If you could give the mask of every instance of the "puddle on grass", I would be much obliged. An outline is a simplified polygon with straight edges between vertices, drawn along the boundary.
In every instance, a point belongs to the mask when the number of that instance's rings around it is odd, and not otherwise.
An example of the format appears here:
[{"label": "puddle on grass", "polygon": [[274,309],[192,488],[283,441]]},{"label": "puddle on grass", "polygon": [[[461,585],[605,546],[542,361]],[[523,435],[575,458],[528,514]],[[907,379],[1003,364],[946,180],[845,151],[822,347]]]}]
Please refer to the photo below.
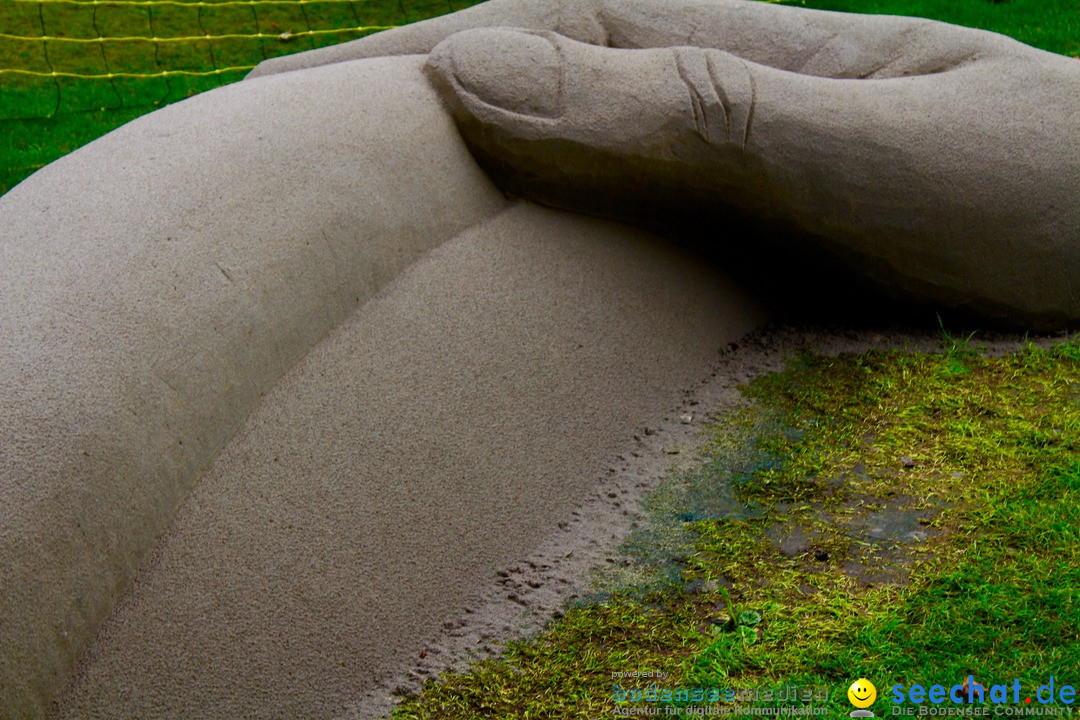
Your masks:
[{"label": "puddle on grass", "polygon": [[[746,425],[730,424],[721,447],[713,446],[710,455],[697,468],[679,473],[643,501],[648,521],[632,532],[621,548],[617,561],[601,573],[596,592],[588,600],[601,599],[612,592],[633,592],[682,582],[682,569],[695,541],[691,526],[697,521],[725,519],[746,520],[772,514],[776,519],[766,527],[764,536],[777,552],[778,559],[793,560],[811,573],[840,571],[863,586],[907,583],[907,564],[913,552],[927,552],[927,542],[940,532],[930,526],[939,509],[920,505],[918,499],[901,493],[883,498],[855,491],[869,480],[865,467],[859,462],[848,470],[826,476],[805,478],[798,500],[767,505],[740,500],[737,488],[752,488],[764,471],[780,469],[785,457],[771,448],[800,442],[803,434],[780,421],[768,408],[760,408]],[[805,592],[817,591],[809,585]]]},{"label": "puddle on grass", "polygon": [[830,510],[814,507],[809,514],[775,521],[765,530],[765,537],[782,557],[797,561],[809,572],[827,571],[834,565],[847,576],[865,586],[883,584],[903,584],[908,580],[907,561],[913,551],[926,549],[927,541],[941,533],[930,525],[938,510],[915,507],[915,498],[899,495],[884,500],[864,495]]},{"label": "puddle on grass", "polygon": [[598,590],[583,600],[589,603],[620,592],[641,593],[661,586],[682,585],[685,561],[694,548],[695,536],[691,528],[695,522],[728,518],[744,520],[762,516],[766,509],[755,503],[746,503],[736,496],[735,485],[763,462],[771,462],[756,446],[746,429],[741,429],[739,439],[722,452],[717,451],[691,469],[684,470],[662,484],[642,501],[647,520],[630,534],[620,548],[618,561],[600,573],[595,586]]},{"label": "puddle on grass", "polygon": [[929,520],[929,512],[924,510],[893,508],[868,513],[856,519],[851,528],[853,539],[860,539],[866,542],[883,544],[887,547],[924,542],[932,532],[926,525]]},{"label": "puddle on grass", "polygon": [[[744,404],[710,427],[703,457],[694,460],[696,467],[675,474],[642,501],[646,520],[632,533],[596,583],[592,600],[617,592],[647,590],[662,585],[682,586],[683,570],[695,544],[694,525],[702,521],[766,519],[763,538],[774,548],[777,563],[794,563],[813,574],[844,574],[861,585],[906,584],[913,561],[931,556],[944,531],[935,527],[938,516],[950,503],[921,496],[905,476],[917,463],[908,456],[897,457],[895,467],[877,468],[871,473],[862,462],[794,480],[783,480],[780,470],[807,436],[771,398],[778,388],[766,386],[764,391],[744,392]],[[808,353],[787,362],[787,380],[795,386],[780,390],[798,394],[801,368],[817,361]],[[851,441],[864,449],[875,444],[874,432]],[[884,496],[867,492],[867,488],[891,486]],[[764,487],[769,478],[780,479],[777,486]],[[800,421],[829,423],[828,417]],[[744,502],[747,496],[760,498],[760,502]],[[811,583],[804,591],[816,592]]]}]

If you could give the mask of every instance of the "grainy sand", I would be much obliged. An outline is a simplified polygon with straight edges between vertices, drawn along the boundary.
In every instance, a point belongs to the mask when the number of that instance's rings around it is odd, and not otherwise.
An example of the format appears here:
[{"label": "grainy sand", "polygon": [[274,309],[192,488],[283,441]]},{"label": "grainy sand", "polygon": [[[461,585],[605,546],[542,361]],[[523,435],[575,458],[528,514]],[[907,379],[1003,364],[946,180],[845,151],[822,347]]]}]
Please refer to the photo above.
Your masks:
[{"label": "grainy sand", "polygon": [[0,198],[0,718],[42,718],[78,654],[86,647],[200,475],[274,383],[361,304],[431,249],[507,207],[505,198],[478,169],[422,73],[423,56],[346,63],[224,86],[141,117],[49,165]]},{"label": "grainy sand", "polygon": [[405,674],[444,624],[451,624],[498,579],[496,573],[541,550],[589,494],[601,488],[620,450],[647,426],[659,424],[680,401],[680,391],[700,385],[724,346],[758,325],[764,316],[754,301],[703,262],[641,232],[522,204],[438,247],[356,312],[274,387],[202,479],[92,645],[59,703],[60,717],[224,718],[328,718],[368,712],[356,703]]}]

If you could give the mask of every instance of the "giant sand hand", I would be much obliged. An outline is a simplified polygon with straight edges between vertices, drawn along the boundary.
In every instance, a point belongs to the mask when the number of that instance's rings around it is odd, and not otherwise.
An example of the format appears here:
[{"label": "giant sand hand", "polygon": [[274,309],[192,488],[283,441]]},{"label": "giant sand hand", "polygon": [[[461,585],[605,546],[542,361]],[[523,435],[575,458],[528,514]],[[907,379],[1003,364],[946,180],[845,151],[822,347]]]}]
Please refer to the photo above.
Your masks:
[{"label": "giant sand hand", "polygon": [[77,654],[82,651],[201,472],[275,381],[357,306],[428,249],[503,209],[505,202],[476,169],[421,74],[422,58],[397,58],[327,68],[223,88],[146,116],[43,169],[0,199],[0,518],[0,717],[33,717],[45,711]]},{"label": "giant sand hand", "polygon": [[598,0],[583,3],[503,0],[383,35],[373,44],[358,43],[266,63],[261,73],[371,52],[434,51],[430,62],[472,152],[501,188],[555,206],[676,230],[684,240],[756,261],[762,285],[786,257],[833,256],[892,295],[953,307],[1026,329],[1076,325],[1080,315],[1080,62],[1031,48],[1000,35],[919,19],[810,11],[739,0]]},{"label": "giant sand hand", "polygon": [[883,285],[1032,325],[1077,319],[1077,64],[987,34],[917,20],[855,17],[728,0],[602,2],[498,0],[470,10],[341,46],[265,63],[248,80],[154,113],[41,171],[0,200],[0,391],[0,715],[41,716],[66,683],[55,712],[64,717],[330,717],[352,703],[388,666],[408,664],[433,626],[455,613],[497,565],[529,553],[627,433],[706,367],[712,347],[751,328],[762,313],[722,278],[646,234],[506,201],[470,157],[422,70],[426,64],[475,155],[501,187],[554,205],[697,234],[698,243],[733,246],[768,240],[837,253]]},{"label": "giant sand hand", "polygon": [[406,56],[337,64],[238,83],[145,116],[44,169],[0,199],[0,718],[97,717],[126,718],[335,717],[371,688],[377,677],[405,668],[441,624],[454,618],[498,569],[526,556],[565,518],[621,443],[706,372],[718,346],[748,331],[763,315],[717,272],[647,235],[605,223],[507,201],[475,164],[423,72],[425,56]]}]

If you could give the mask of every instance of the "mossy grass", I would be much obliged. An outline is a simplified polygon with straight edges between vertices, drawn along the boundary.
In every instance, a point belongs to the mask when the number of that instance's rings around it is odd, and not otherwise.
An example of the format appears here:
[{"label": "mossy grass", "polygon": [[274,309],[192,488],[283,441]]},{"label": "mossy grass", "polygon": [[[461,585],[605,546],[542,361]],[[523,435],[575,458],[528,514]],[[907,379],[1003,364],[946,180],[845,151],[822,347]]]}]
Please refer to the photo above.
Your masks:
[{"label": "mossy grass", "polygon": [[[564,718],[611,716],[619,707],[656,707],[664,703],[614,702],[618,694],[657,685],[674,691],[671,708],[708,705],[675,699],[679,688],[736,689],[743,697],[720,706],[776,706],[775,697],[791,686],[819,693],[815,704],[833,716],[851,711],[845,690],[859,676],[878,684],[878,715],[890,713],[892,685],[954,686],[970,674],[986,686],[1019,680],[1027,698],[1053,675],[1059,684],[1080,681],[1080,397],[1080,339],[995,357],[979,352],[969,335],[964,342],[943,333],[942,352],[876,351],[832,357],[798,356],[785,371],[758,379],[744,389],[748,405],[711,426],[701,463],[674,477],[650,502],[651,528],[640,532],[670,539],[657,525],[676,526],[687,544],[647,553],[640,536],[627,544],[631,563],[660,566],[635,587],[608,584],[609,592],[566,610],[543,634],[512,645],[504,655],[427,684],[421,695],[406,699],[393,714],[397,718]],[[613,680],[615,672],[665,673],[663,680]]]}]

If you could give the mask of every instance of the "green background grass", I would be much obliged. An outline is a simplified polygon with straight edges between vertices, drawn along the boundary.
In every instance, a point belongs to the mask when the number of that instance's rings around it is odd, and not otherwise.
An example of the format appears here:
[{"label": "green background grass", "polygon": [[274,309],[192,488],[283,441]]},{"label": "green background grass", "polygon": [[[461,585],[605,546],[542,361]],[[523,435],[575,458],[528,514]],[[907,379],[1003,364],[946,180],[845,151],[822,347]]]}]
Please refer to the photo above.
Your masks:
[{"label": "green background grass", "polygon": [[836,11],[919,16],[1005,34],[1030,45],[1053,52],[1076,57],[1080,55],[1080,5],[1074,0],[1006,0],[998,2],[986,0],[783,0],[779,4]]},{"label": "green background grass", "polygon": [[[261,60],[359,38],[383,28],[417,21],[474,5],[478,0],[371,0],[311,2],[259,2],[254,5],[208,0],[204,6],[146,2],[137,4],[0,0],[0,194],[44,165],[144,113],[215,87],[239,80]],[[92,76],[114,74],[113,78],[50,76],[52,72]],[[158,38],[158,42],[120,38]]]},{"label": "green background grass", "polygon": [[[241,4],[212,0],[201,6],[146,2],[136,4],[0,0],[0,194],[35,170],[116,127],[158,107],[242,78],[248,69],[264,59],[362,37],[377,28],[413,22],[476,4],[476,0],[370,0]],[[783,4],[847,11],[919,15],[1004,33],[1038,47],[1069,55],[1080,55],[1080,9],[1076,0],[1015,0],[999,3],[983,0],[797,0]],[[109,78],[28,75],[24,72],[84,75],[115,75]],[[159,38],[158,42],[117,38]],[[283,33],[291,33],[288,41],[278,38]]]}]

